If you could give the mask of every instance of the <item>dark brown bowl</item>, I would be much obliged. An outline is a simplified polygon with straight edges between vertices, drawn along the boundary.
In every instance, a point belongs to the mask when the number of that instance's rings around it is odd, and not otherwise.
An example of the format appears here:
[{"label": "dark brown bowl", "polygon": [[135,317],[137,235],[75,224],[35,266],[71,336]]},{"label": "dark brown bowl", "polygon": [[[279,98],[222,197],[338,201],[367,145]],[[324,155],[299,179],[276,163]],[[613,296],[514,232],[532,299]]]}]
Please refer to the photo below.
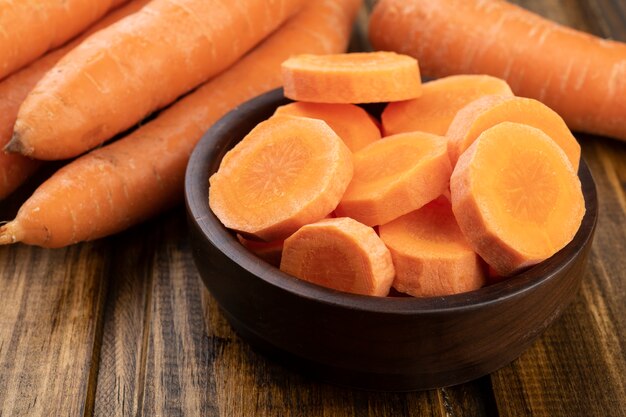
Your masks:
[{"label": "dark brown bowl", "polygon": [[366,389],[402,391],[427,389],[462,383],[492,372],[514,360],[556,319],[573,298],[579,288],[597,219],[597,197],[593,179],[583,160],[579,172],[587,209],[580,229],[572,242],[550,259],[510,279],[475,291],[457,295],[428,298],[392,297],[380,298],[348,294],[328,289],[293,278],[249,253],[210,211],[208,203],[208,177],[217,170],[223,155],[245,136],[256,124],[269,117],[277,106],[287,103],[281,90],[274,90],[242,105],[223,117],[202,139],[192,154],[186,174],[186,200],[194,259],[204,282],[221,307],[230,323],[243,339],[283,363],[331,383]]}]

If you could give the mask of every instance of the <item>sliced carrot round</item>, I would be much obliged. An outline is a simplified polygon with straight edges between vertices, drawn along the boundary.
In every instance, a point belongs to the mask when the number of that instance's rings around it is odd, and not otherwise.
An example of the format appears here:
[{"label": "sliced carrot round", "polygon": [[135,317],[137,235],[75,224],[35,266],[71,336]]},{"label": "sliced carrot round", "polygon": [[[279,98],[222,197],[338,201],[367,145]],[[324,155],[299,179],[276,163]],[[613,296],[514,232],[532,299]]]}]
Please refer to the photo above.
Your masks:
[{"label": "sliced carrot round", "polygon": [[498,96],[485,96],[474,101],[459,111],[452,122],[446,135],[449,141],[448,148],[453,167],[462,153],[470,146],[483,131],[502,122],[512,122],[524,124],[540,129],[551,138],[560,146],[567,156],[575,171],[577,172],[580,158],[581,150],[580,146],[563,120],[557,113],[541,102],[530,98]]},{"label": "sliced carrot round", "polygon": [[449,201],[444,197],[440,197],[423,207],[379,227],[380,236],[391,253],[396,272],[393,287],[397,290],[417,297],[440,296],[475,290],[486,284],[480,259],[465,238],[456,221]]},{"label": "sliced carrot round", "polygon": [[580,182],[567,156],[551,138],[539,129],[518,123],[504,122],[484,131],[459,159],[451,178],[451,191],[453,211],[461,229],[476,252],[500,275],[507,276],[549,258],[572,240],[581,223],[585,208]]},{"label": "sliced carrot round", "polygon": [[485,95],[498,95],[513,96],[511,89],[505,81],[499,78],[486,75],[456,75],[442,78],[422,84],[422,95],[418,98],[411,100],[389,103],[385,108],[382,114],[383,131],[386,136],[411,131],[423,131],[439,135],[445,135],[457,112],[467,104]]},{"label": "sliced carrot round", "polygon": [[441,195],[448,186],[451,169],[444,137],[421,132],[411,132],[388,137],[375,142],[354,154],[354,176],[339,205],[336,210],[337,215],[351,217],[369,226],[384,224],[400,216],[417,209]]},{"label": "sliced carrot round", "polygon": [[285,272],[298,278],[326,287],[346,292],[365,295],[386,296],[391,286],[395,272],[389,251],[373,229],[349,218],[334,218],[323,220],[304,226],[285,241],[280,269]]},{"label": "sliced carrot round", "polygon": [[278,117],[264,121],[257,126],[222,159],[218,172],[210,177],[209,200],[211,209],[225,226],[247,236],[252,236],[268,241],[284,239],[306,224],[322,219],[334,210],[351,179],[353,171],[352,154],[334,131],[324,121],[306,118]]},{"label": "sliced carrot round", "polygon": [[352,104],[309,103],[305,102],[296,102],[278,107],[274,114],[277,115],[287,115],[312,118],[324,120],[339,136],[353,153],[375,141],[381,138],[380,131],[369,114],[362,108]]},{"label": "sliced carrot round", "polygon": [[288,59],[282,65],[282,73],[285,96],[300,101],[323,103],[367,103],[406,100],[418,97],[421,93],[421,80],[417,60],[411,57],[390,52],[370,52],[323,55],[312,55],[308,54],[298,55]]},{"label": "sliced carrot round", "polygon": [[280,240],[270,242],[258,241],[247,239],[239,234],[237,234],[237,238],[244,247],[261,259],[262,259],[272,265],[279,267],[281,259],[284,241]]}]

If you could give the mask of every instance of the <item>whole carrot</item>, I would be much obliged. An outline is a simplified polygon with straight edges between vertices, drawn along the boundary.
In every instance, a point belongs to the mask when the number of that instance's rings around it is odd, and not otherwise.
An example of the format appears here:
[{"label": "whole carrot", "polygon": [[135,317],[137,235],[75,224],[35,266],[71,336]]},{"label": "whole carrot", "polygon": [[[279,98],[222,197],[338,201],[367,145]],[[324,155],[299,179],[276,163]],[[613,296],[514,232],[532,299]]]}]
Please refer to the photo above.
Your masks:
[{"label": "whole carrot", "polygon": [[14,135],[7,149],[40,159],[63,159],[81,154],[135,124],[152,112],[167,105],[180,96],[229,66],[301,7],[304,0],[154,0],[139,12],[92,36],[68,54],[43,78],[24,102],[19,112]]},{"label": "whole carrot", "polygon": [[[83,34],[64,46],[48,53],[34,62],[14,73],[0,82],[0,147],[3,147],[10,141],[20,105],[41,78],[65,55],[90,35],[135,12],[147,4],[151,0],[134,0],[125,6],[113,11]],[[11,154],[0,151],[0,199],[4,198],[12,192],[28,178],[39,166],[40,162],[18,154]]]},{"label": "whole carrot", "polygon": [[482,73],[504,78],[509,84],[516,95],[538,99],[560,114],[571,129],[626,140],[626,44],[603,39],[562,26],[507,2],[499,0],[381,0],[372,14],[370,24],[370,40],[375,48],[400,52],[416,57],[424,74],[433,77],[465,73]]},{"label": "whole carrot", "polygon": [[124,3],[129,0],[33,0],[0,0],[0,79],[32,61],[49,50],[59,46],[79,33],[101,17],[110,9]]},{"label": "whole carrot", "polygon": [[291,55],[302,53],[336,53],[345,49],[360,0],[325,0],[313,2],[235,65],[162,113],[156,118],[126,137],[89,153],[67,165],[45,182],[21,208],[16,219],[0,227],[0,243],[5,244],[20,241],[30,244],[48,247],[58,247],[105,236],[122,230],[181,202],[183,195],[184,171],[191,151],[204,132],[224,114],[237,105],[257,95],[280,85],[280,64]]}]

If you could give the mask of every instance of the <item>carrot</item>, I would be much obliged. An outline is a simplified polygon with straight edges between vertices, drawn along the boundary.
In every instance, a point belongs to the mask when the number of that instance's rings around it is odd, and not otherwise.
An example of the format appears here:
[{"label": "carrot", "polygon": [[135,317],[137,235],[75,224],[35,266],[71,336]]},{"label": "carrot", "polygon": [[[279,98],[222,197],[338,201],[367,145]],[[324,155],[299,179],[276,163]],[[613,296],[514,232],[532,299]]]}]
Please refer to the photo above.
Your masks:
[{"label": "carrot", "polygon": [[278,0],[270,3],[260,0],[227,2],[216,0],[154,0],[141,10],[92,36],[66,55],[39,83],[23,103],[18,115],[13,138],[6,150],[41,159],[63,159],[81,154],[135,124],[152,112],[167,105],[183,94],[225,69],[301,7],[303,0]]},{"label": "carrot", "polygon": [[418,297],[443,296],[478,289],[485,284],[481,261],[469,244],[460,229],[453,214],[450,202],[444,196],[439,198],[414,211],[379,227],[380,237],[390,251],[396,271],[393,287],[398,291]]},{"label": "carrot", "polygon": [[268,242],[256,241],[247,239],[237,233],[237,238],[242,245],[257,256],[272,265],[278,267],[280,266],[284,241],[280,240],[278,241]]},{"label": "carrot", "polygon": [[385,136],[412,131],[422,131],[440,135],[445,135],[451,122],[458,111],[473,100],[485,95],[502,95],[513,96],[512,91],[506,82],[498,78],[485,75],[459,75],[446,77],[423,84],[421,96],[416,99],[389,103],[385,108],[382,114],[383,129]]},{"label": "carrot", "polygon": [[59,247],[116,233],[157,214],[182,201],[185,168],[190,153],[204,132],[223,115],[237,105],[257,95],[280,85],[280,64],[292,54],[305,53],[337,53],[346,47],[353,19],[360,4],[358,0],[325,0],[312,3],[231,68],[190,94],[126,137],[89,153],[65,166],[44,183],[23,205],[13,221],[0,227],[0,243],[22,242],[38,246]]},{"label": "carrot", "polygon": [[354,177],[336,210],[336,215],[350,217],[370,226],[383,224],[419,208],[440,195],[448,186],[451,168],[447,153],[445,138],[422,132],[411,132],[392,136],[375,142],[354,154]]},{"label": "carrot", "polygon": [[504,122],[484,131],[459,159],[451,177],[452,207],[459,226],[474,249],[498,274],[505,276],[510,275],[550,257],[572,240],[581,223],[585,208],[580,182],[567,157],[548,135],[536,128],[518,123]]},{"label": "carrot", "polygon": [[370,17],[370,40],[375,48],[395,51],[416,57],[425,75],[435,77],[466,73],[489,74],[506,80],[516,95],[534,98],[543,102],[562,116],[571,129],[626,140],[626,44],[600,38],[562,26],[507,2],[499,0],[488,1],[476,0],[380,0]]},{"label": "carrot", "polygon": [[368,53],[357,53],[326,55],[305,54],[292,57],[283,63],[282,71],[285,96],[294,100],[321,103],[363,103],[395,101],[416,98],[421,94],[421,79],[417,61],[410,57],[388,52],[372,52]]},{"label": "carrot", "polygon": [[0,0],[0,79],[34,60],[46,52],[63,44],[103,16],[107,11],[124,3],[129,0],[92,0],[88,1],[40,0]]},{"label": "carrot", "polygon": [[245,236],[252,236],[268,241],[285,239],[304,225],[322,219],[335,209],[353,175],[352,157],[349,150],[333,130],[323,121],[309,118],[273,117],[258,125],[224,157],[218,171],[210,177],[209,204],[213,212],[225,226]]},{"label": "carrot", "polygon": [[493,96],[485,96],[469,104],[458,112],[451,124],[447,133],[448,141],[448,151],[453,166],[460,156],[483,131],[499,123],[507,121],[525,124],[538,128],[552,138],[564,151],[571,163],[575,171],[577,172],[581,153],[581,147],[561,117],[551,109],[537,100],[519,97]]},{"label": "carrot", "polygon": [[389,292],[394,276],[394,267],[389,251],[373,229],[350,218],[336,218],[322,220],[312,224],[305,225],[285,241],[280,269],[286,273],[303,280],[341,291],[365,295],[386,296]]},{"label": "carrot", "polygon": [[[135,12],[148,3],[151,0],[134,0],[125,6],[113,11],[83,34],[64,46],[48,53],[34,62],[11,75],[0,82],[0,147],[4,147],[10,140],[20,105],[39,80],[66,54],[90,35]],[[39,167],[40,162],[31,159],[18,154],[11,154],[0,152],[0,200],[12,192],[28,178]]]},{"label": "carrot", "polygon": [[375,141],[381,138],[381,134],[379,129],[374,122],[372,117],[364,110],[360,107],[350,104],[336,104],[296,102],[281,106],[275,112],[276,115],[288,115],[314,118],[324,120],[340,137],[352,152],[355,152]]}]

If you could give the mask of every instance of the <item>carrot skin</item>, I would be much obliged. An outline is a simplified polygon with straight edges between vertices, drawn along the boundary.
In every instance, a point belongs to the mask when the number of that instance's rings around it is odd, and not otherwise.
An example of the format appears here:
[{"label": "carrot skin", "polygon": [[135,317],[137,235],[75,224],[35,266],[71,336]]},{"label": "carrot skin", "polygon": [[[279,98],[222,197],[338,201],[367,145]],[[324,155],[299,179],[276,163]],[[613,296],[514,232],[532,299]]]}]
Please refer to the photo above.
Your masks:
[{"label": "carrot skin", "polygon": [[[370,39],[375,49],[392,50],[418,58],[422,73],[433,78],[465,73],[488,74],[505,79],[516,95],[533,98],[543,102],[562,116],[571,129],[626,140],[626,43],[603,39],[560,25],[505,1],[453,0],[380,0],[373,12],[370,21]],[[480,30],[475,29],[479,21]]]},{"label": "carrot skin", "polygon": [[0,63],[0,79],[31,62],[46,52],[63,44],[86,28],[110,10],[129,0],[92,0],[88,1],[72,0],[22,0],[18,1],[8,0],[0,0]]},{"label": "carrot skin", "polygon": [[182,95],[224,70],[301,8],[305,0],[236,0],[232,2],[217,0],[153,0],[140,11],[90,37],[64,57],[38,84],[20,108],[11,145],[7,149],[15,149],[27,155],[44,160],[65,159],[79,155],[136,124],[152,112],[169,104]]},{"label": "carrot skin", "polygon": [[[48,53],[27,66],[14,73],[0,82],[0,147],[7,145],[12,137],[13,127],[17,118],[19,107],[40,79],[65,55],[90,35],[135,12],[147,4],[151,0],[135,0],[125,6],[113,11],[83,34],[62,47]],[[0,152],[0,199],[4,198],[12,192],[37,170],[41,162],[16,154],[11,154],[4,152]],[[15,152],[19,150],[11,149]]]},{"label": "carrot skin", "polygon": [[[191,151],[204,132],[223,115],[237,105],[257,95],[280,85],[280,63],[294,53],[334,53],[345,50],[354,16],[360,5],[360,0],[325,0],[312,3],[231,68],[163,112],[159,116],[126,137],[89,153],[67,165],[45,182],[21,208],[15,220],[0,227],[0,244],[19,241],[44,247],[60,247],[113,234],[182,202],[185,167]],[[68,186],[72,192],[72,202],[68,201]],[[96,222],[90,219],[101,218]]]}]

